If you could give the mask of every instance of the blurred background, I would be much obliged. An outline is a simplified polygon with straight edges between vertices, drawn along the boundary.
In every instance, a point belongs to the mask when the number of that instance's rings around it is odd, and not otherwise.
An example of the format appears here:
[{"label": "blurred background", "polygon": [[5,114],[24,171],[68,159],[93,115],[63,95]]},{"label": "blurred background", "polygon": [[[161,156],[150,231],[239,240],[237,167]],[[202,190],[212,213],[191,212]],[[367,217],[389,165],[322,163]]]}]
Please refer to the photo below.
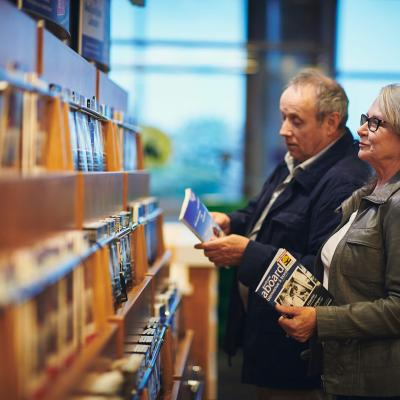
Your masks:
[{"label": "blurred background", "polygon": [[[393,82],[400,82],[400,49],[398,45],[400,5],[398,0],[179,0],[173,2],[162,0],[148,0],[144,8],[131,7],[129,0],[113,0],[111,11],[111,77],[129,92],[130,115],[135,115],[143,133],[146,167],[150,169],[152,191],[159,199],[169,221],[176,221],[185,187],[191,187],[205,202],[211,210],[229,211],[243,204],[260,189],[265,179],[286,151],[278,134],[280,125],[279,100],[284,84],[303,67],[318,67],[337,79],[344,87],[350,100],[348,126],[356,137],[360,114],[366,112],[381,86]],[[218,399],[250,398],[252,388],[245,388],[237,383],[240,379],[240,355],[236,358],[233,368],[228,368],[225,358],[220,353],[218,365]],[[222,269],[219,273],[218,335],[220,343],[223,337],[228,294],[233,277],[233,271]]]},{"label": "blurred background", "polygon": [[[241,356],[235,357],[231,369],[221,350],[230,289],[236,272],[232,269],[217,269],[193,245],[197,239],[177,220],[186,187],[191,187],[211,211],[229,212],[245,204],[259,189],[285,153],[285,146],[279,135],[281,120],[278,101],[286,83],[303,67],[318,67],[344,85],[350,101],[348,126],[356,138],[361,113],[365,113],[383,85],[400,81],[400,0],[0,0],[0,170],[7,185],[8,172],[17,172],[10,188],[26,188],[18,173],[44,172],[43,176],[33,176],[43,182],[50,171],[86,171],[70,175],[69,186],[63,187],[63,179],[53,178],[62,190],[56,190],[52,183],[45,183],[62,201],[52,201],[37,185],[33,196],[16,196],[22,201],[29,197],[28,207],[19,207],[10,190],[3,190],[0,245],[14,256],[14,246],[34,242],[53,232],[53,216],[63,216],[66,220],[56,221],[57,231],[75,226],[81,232],[87,222],[106,224],[101,221],[131,207],[139,219],[139,205],[128,205],[138,198],[149,211],[147,217],[153,228],[140,235],[130,226],[135,251],[122,253],[128,270],[133,264],[140,277],[119,307],[130,297],[130,304],[147,309],[147,314],[155,315],[154,303],[161,290],[155,292],[153,285],[165,278],[177,288],[182,296],[183,333],[181,358],[194,363],[187,381],[204,381],[205,398],[227,400],[252,399],[254,388],[240,384]],[[30,266],[15,252],[17,261],[0,258],[0,311],[2,296],[14,306],[15,297],[8,296],[9,280],[18,289],[28,281],[28,287],[35,287],[37,278],[45,277],[37,292],[25,296],[33,301],[22,314],[4,313],[0,315],[0,336],[33,349],[41,356],[52,356],[53,349],[46,354],[35,342],[43,331],[50,335],[54,327],[46,328],[54,319],[32,317],[31,326],[39,332],[24,339],[26,315],[40,310],[43,289],[56,286],[40,268],[43,262],[33,263],[32,272],[14,280],[14,265]],[[0,361],[0,387],[18,387],[8,377],[9,369],[18,378],[24,390],[32,383],[23,375],[34,363],[34,356],[21,372],[17,361],[12,369]],[[71,378],[60,373],[58,382],[49,373],[44,381],[57,390],[58,383],[64,379],[65,393],[71,389],[96,356],[83,354],[79,359],[84,361]],[[64,280],[60,286],[60,307],[52,313],[63,322],[65,304],[79,316],[82,299],[77,289],[73,300],[62,303],[66,293]],[[74,147],[54,144],[50,152],[42,150],[63,132],[55,122],[67,125],[63,113],[68,112],[70,138],[77,138]],[[141,313],[129,308],[124,317],[118,319],[119,343],[124,344],[123,330],[132,317],[143,319]],[[105,315],[100,303],[87,296],[87,304],[94,306],[104,318],[117,316],[110,297],[104,301],[110,308]],[[112,333],[99,329],[100,349],[112,352],[108,342],[117,330]],[[171,367],[169,381],[178,387],[187,378],[183,362],[179,377]],[[114,248],[116,232],[107,233],[107,243],[93,250],[97,255],[108,245]],[[78,165],[59,166],[70,147]],[[72,263],[68,278],[80,274],[78,265],[88,258],[87,254]],[[61,95],[68,107],[57,115],[50,111]],[[20,320],[20,336],[1,328]],[[149,243],[159,243],[153,258],[143,256]],[[5,346],[0,354],[14,360],[11,346]],[[42,85],[52,84],[52,96],[41,93]],[[4,229],[5,219],[13,230],[14,236]],[[79,196],[74,195],[76,176],[79,183]],[[101,263],[97,260],[88,270],[94,272]],[[113,267],[118,264],[113,255],[107,263]],[[102,292],[102,280],[97,279],[96,290]],[[26,209],[31,221],[19,212]],[[35,373],[45,374],[43,364]],[[83,175],[87,191],[81,190]],[[20,360],[25,360],[25,352],[20,351]]]},{"label": "blurred background", "polygon": [[366,111],[382,85],[400,80],[400,52],[397,41],[400,36],[400,27],[396,20],[400,14],[400,0],[241,0],[176,0],[172,2],[163,0],[147,0],[145,7],[132,7],[129,0],[112,0],[111,5],[111,77],[129,92],[130,115],[135,116],[144,133],[146,165],[152,172],[152,192],[160,198],[163,207],[170,219],[175,219],[185,187],[191,186],[210,206],[234,207],[250,196],[255,194],[284,152],[284,148],[278,134],[280,124],[279,99],[283,86],[301,67],[316,66],[338,79],[344,87],[350,99],[349,127],[355,135],[361,113]]}]

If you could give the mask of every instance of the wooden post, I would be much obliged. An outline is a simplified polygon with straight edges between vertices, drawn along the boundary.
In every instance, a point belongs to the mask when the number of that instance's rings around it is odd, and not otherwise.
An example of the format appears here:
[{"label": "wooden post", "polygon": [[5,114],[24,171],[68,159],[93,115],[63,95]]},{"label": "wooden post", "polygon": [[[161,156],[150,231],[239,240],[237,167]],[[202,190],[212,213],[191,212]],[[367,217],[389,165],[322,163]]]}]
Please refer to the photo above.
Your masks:
[{"label": "wooden post", "polygon": [[148,262],[146,245],[145,236],[145,227],[142,225],[138,225],[136,229],[133,232],[131,237],[132,243],[131,247],[133,252],[133,257],[135,266],[136,278],[136,284],[142,282],[148,271]]},{"label": "wooden post", "polygon": [[65,151],[66,162],[65,169],[68,171],[74,171],[73,157],[71,139],[71,128],[69,125],[69,106],[66,102],[62,102],[61,105],[62,109],[63,125],[64,127],[63,131],[64,135]]},{"label": "wooden post", "polygon": [[136,140],[137,161],[137,168],[138,170],[142,170],[145,169],[144,155],[144,151],[143,146],[141,135],[138,131],[135,136]]},{"label": "wooden post", "polygon": [[140,400],[149,400],[149,397],[147,388],[145,388],[142,393],[140,397]]},{"label": "wooden post", "polygon": [[0,387],[5,398],[10,399],[15,399],[19,398],[18,387],[18,378],[17,372],[19,367],[17,364],[17,356],[15,346],[15,326],[14,309],[10,307],[0,311],[0,339],[2,344],[0,347]]},{"label": "wooden post", "polygon": [[109,269],[110,257],[109,250],[108,246],[101,248],[97,253],[99,258],[100,263],[101,273],[99,276],[99,284],[102,285],[103,293],[104,298],[102,303],[104,308],[105,315],[108,317],[114,314],[114,301],[112,293],[111,278]]},{"label": "wooden post", "polygon": [[119,171],[118,167],[116,151],[115,128],[114,124],[110,121],[106,121],[103,132],[103,144],[105,149],[106,157],[106,171]]},{"label": "wooden post", "polygon": [[158,214],[156,221],[157,249],[157,258],[162,257],[165,252],[165,246],[163,234],[163,216],[161,213],[159,216]]},{"label": "wooden post", "polygon": [[106,249],[100,249],[91,256],[89,268],[92,268],[93,274],[94,304],[94,317],[96,324],[97,331],[100,331],[104,329],[107,323],[109,316],[113,314],[113,309],[111,287],[111,282],[106,274],[106,266],[104,266],[105,260],[104,253]]},{"label": "wooden post", "polygon": [[174,372],[173,357],[173,353],[171,331],[169,327],[165,334],[164,342],[161,351],[161,361],[163,370],[162,379],[162,385],[165,391],[169,393],[172,389]]},{"label": "wooden post", "polygon": [[46,156],[46,169],[54,171],[68,170],[67,146],[65,142],[64,125],[64,118],[61,105],[61,101],[59,97],[55,97],[49,101],[49,118],[48,141]]}]

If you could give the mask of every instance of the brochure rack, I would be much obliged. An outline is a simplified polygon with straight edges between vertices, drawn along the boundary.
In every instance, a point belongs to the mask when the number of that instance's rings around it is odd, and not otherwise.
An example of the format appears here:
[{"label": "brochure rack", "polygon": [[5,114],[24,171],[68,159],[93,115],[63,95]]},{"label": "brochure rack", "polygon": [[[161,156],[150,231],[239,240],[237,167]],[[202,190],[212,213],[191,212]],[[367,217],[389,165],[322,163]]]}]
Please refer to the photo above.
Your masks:
[{"label": "brochure rack", "polygon": [[[128,210],[133,201],[149,196],[149,175],[144,169],[143,151],[139,130],[123,118],[127,108],[127,94],[100,72],[48,32],[6,1],[0,0],[0,30],[5,43],[11,43],[11,32],[22,30],[27,33],[22,45],[37,51],[15,54],[10,46],[0,47],[0,80],[22,92],[46,97],[49,107],[46,114],[34,114],[49,125],[44,163],[39,165],[23,163],[5,174],[0,170],[0,276],[0,341],[4,344],[0,349],[0,392],[4,398],[18,400],[41,399],[45,400],[66,399],[73,395],[88,372],[102,370],[103,365],[125,357],[126,336],[160,313],[160,297],[168,282],[171,253],[165,249],[162,233],[163,213],[158,208],[140,222],[130,220],[120,231],[103,233],[89,243],[81,232],[88,225]],[[183,366],[188,362],[193,334],[179,323],[180,295],[175,293],[169,297],[168,310],[160,321],[153,352],[131,397],[143,400],[152,399],[152,385],[159,379],[159,399],[171,399],[175,379],[181,379]],[[89,116],[102,125],[107,162],[104,172],[78,171],[74,168],[70,126],[68,114],[72,109]],[[135,276],[125,301],[116,304],[111,283],[110,260],[111,254],[110,245],[123,239],[128,237]],[[92,98],[112,109],[112,113],[102,112],[65,98],[65,89]],[[134,170],[126,170],[124,162],[125,152],[123,136],[127,131],[131,134],[136,145],[136,166]],[[149,263],[146,223],[154,222],[156,242],[155,259]],[[31,79],[7,69],[11,61],[24,66],[42,80]],[[13,28],[3,32],[3,20],[12,21]],[[48,90],[43,82],[55,84],[56,90]],[[160,365],[163,379],[156,372]],[[25,117],[32,110],[24,108]],[[25,121],[22,137],[29,122]]]}]

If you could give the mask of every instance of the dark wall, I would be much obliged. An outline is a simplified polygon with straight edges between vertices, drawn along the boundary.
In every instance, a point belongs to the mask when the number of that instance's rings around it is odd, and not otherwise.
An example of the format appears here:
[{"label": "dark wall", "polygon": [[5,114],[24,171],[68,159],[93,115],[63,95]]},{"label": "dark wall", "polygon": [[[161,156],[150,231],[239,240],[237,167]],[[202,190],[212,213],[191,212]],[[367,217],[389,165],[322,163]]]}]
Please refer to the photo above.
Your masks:
[{"label": "dark wall", "polygon": [[247,86],[246,142],[244,191],[245,195],[250,196],[258,192],[267,175],[271,172],[286,150],[279,136],[280,121],[279,104],[280,95],[287,81],[302,68],[311,66],[320,68],[329,74],[333,75],[336,14],[336,0],[248,0],[248,54],[252,67],[249,71]]}]

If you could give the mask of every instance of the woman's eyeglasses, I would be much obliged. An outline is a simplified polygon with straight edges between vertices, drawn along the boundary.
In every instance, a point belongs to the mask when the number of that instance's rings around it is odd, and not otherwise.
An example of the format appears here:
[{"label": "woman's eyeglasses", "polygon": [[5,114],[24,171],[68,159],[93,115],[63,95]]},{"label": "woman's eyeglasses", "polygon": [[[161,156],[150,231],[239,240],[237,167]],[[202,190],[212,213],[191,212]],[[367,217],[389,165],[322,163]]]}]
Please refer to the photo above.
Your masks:
[{"label": "woman's eyeglasses", "polygon": [[367,121],[368,125],[368,129],[372,132],[376,132],[380,126],[382,126],[385,121],[380,119],[376,117],[368,117],[367,115],[363,114],[361,114],[360,123],[360,125],[364,125]]}]

